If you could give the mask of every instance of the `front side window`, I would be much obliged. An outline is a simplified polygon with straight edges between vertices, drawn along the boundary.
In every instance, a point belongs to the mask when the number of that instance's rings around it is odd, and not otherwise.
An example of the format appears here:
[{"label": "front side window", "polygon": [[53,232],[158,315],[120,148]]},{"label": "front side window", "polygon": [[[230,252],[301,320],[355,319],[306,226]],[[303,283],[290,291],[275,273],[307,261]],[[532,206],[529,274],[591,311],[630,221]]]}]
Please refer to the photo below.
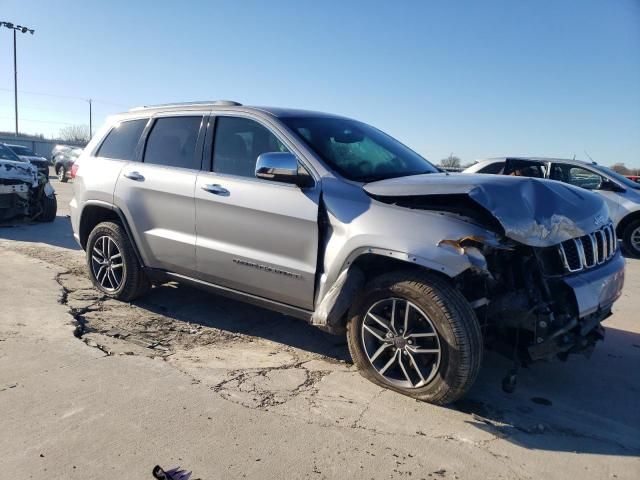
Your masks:
[{"label": "front side window", "polygon": [[287,148],[275,135],[262,125],[252,120],[239,117],[226,117],[222,116],[216,118],[215,135],[213,153],[213,172],[248,177],[255,177],[255,167],[258,156],[264,153],[277,152],[288,152]]},{"label": "front side window", "polygon": [[177,116],[173,117],[157,118],[148,137],[143,161],[150,164],[195,169],[200,168],[200,161],[196,154],[196,145],[202,121],[202,116]]},{"label": "front side window", "polygon": [[555,164],[552,170],[552,179],[562,181],[569,184],[590,190],[595,190],[599,189],[602,183],[603,177],[593,171],[580,167],[565,165],[561,165]]},{"label": "front side window", "polygon": [[116,125],[109,133],[98,150],[97,156],[102,157],[123,160],[135,160],[135,150],[143,130],[147,122],[147,119],[136,119],[138,120],[123,121]]},{"label": "front side window", "polygon": [[368,182],[389,178],[437,172],[437,168],[422,157],[396,140],[371,126],[353,120],[328,117],[311,116],[298,118],[290,117],[281,119],[290,128],[323,160],[333,169],[349,180]]}]

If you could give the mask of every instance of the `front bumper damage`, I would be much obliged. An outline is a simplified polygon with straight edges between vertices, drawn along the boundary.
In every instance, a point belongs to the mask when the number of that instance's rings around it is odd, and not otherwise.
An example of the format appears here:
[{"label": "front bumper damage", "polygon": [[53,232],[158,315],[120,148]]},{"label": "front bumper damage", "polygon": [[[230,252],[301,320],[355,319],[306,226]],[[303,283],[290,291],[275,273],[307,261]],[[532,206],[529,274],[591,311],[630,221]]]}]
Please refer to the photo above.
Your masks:
[{"label": "front bumper damage", "polygon": [[563,358],[570,353],[581,353],[590,354],[596,342],[604,338],[604,329],[600,323],[610,316],[613,303],[618,299],[621,294],[624,282],[624,260],[619,249],[611,260],[597,269],[585,271],[577,275],[569,276],[561,279],[570,290],[575,304],[575,316],[553,331],[547,332],[545,337],[536,337],[535,343],[527,348],[531,361],[559,356]]},{"label": "front bumper damage", "polygon": [[55,195],[54,189],[48,181],[48,177],[38,172],[37,168],[29,163],[4,160],[0,160],[0,224],[13,223],[21,221],[29,221],[38,219],[43,213],[42,200],[45,195],[51,197]]}]

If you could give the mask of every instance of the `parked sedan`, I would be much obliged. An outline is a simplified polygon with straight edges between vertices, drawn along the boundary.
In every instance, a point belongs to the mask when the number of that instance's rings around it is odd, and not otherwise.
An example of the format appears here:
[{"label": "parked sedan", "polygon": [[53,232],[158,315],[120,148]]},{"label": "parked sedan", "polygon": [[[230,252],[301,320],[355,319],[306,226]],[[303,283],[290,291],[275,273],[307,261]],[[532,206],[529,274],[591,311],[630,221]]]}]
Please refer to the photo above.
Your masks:
[{"label": "parked sedan", "polygon": [[38,172],[44,174],[48,179],[49,173],[49,164],[48,160],[44,157],[38,155],[31,149],[25,146],[21,145],[9,144],[4,145],[11,150],[22,160],[27,161],[35,166],[38,170]]},{"label": "parked sedan", "polygon": [[623,241],[624,246],[630,254],[640,258],[640,184],[597,163],[575,160],[528,157],[505,157],[482,160],[469,167],[462,173],[485,173],[551,179],[574,185],[600,194],[605,200],[608,205],[611,217],[616,228],[616,233]]},{"label": "parked sedan", "polygon": [[84,149],[77,147],[71,147],[73,148],[61,149],[54,155],[53,160],[54,170],[58,178],[62,182],[67,182],[73,165]]}]

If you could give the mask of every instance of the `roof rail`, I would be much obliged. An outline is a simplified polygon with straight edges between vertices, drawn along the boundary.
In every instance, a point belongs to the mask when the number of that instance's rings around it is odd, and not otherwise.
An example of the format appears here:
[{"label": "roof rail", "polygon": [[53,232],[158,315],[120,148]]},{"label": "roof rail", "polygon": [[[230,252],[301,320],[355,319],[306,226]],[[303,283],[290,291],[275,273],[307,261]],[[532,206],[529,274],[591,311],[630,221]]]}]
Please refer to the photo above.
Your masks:
[{"label": "roof rail", "polygon": [[146,105],[132,108],[128,111],[131,112],[149,109],[169,107],[177,107],[200,106],[204,106],[208,105],[213,106],[242,106],[241,103],[229,100],[217,100],[215,101],[200,101],[182,102],[170,103],[151,105]]}]

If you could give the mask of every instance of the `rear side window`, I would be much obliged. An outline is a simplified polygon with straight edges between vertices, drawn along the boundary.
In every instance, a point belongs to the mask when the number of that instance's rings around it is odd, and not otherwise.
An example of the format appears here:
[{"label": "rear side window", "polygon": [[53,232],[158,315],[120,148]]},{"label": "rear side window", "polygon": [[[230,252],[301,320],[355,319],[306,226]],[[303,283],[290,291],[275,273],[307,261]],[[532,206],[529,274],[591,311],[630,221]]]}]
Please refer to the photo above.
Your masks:
[{"label": "rear side window", "polygon": [[195,169],[200,169],[200,161],[196,154],[196,145],[203,116],[179,116],[173,117],[157,118],[148,137],[143,161],[150,164]]},{"label": "rear side window", "polygon": [[279,141],[277,137],[261,124],[249,119],[237,117],[221,117],[216,118],[216,123],[213,156],[213,168],[214,172],[247,177],[255,177],[255,166],[258,156],[263,153],[276,152],[289,152],[283,143]]},{"label": "rear side window", "polygon": [[101,157],[124,160],[135,160],[135,149],[148,119],[138,119],[138,120],[124,121],[114,127],[107,136],[100,147],[97,156]]},{"label": "rear side window", "polygon": [[487,167],[481,168],[478,172],[478,173],[489,174],[498,174],[502,173],[504,167],[504,163],[500,162],[496,162],[486,166]]}]

